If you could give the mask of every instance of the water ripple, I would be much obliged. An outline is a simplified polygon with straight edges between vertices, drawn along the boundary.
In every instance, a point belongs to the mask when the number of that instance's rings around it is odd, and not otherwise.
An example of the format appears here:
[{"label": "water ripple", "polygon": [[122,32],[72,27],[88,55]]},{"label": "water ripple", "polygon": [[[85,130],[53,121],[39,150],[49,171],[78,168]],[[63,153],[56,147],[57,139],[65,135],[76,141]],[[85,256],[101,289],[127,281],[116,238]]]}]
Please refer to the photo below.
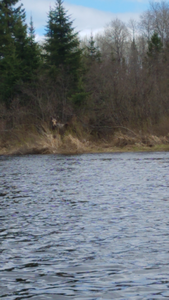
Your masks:
[{"label": "water ripple", "polygon": [[51,299],[64,300],[69,299],[82,300],[121,299],[146,300],[167,299],[169,295],[169,213],[169,153],[118,153],[116,154],[93,154],[77,156],[45,155],[47,156],[0,157],[0,274],[1,278],[0,287],[0,298],[8,300],[29,299],[36,300]]}]

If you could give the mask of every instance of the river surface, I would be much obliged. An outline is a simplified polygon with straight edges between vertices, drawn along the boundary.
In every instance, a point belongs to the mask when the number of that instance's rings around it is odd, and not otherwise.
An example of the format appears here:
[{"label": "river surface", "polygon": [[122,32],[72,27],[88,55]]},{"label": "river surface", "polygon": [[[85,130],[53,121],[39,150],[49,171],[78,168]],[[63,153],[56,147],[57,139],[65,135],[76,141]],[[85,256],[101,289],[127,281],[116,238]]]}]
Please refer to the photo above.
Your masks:
[{"label": "river surface", "polygon": [[75,156],[47,155],[39,155],[7,157],[0,156],[0,299],[11,300],[25,299],[38,300],[80,300],[123,299],[144,300],[169,299],[169,153],[113,153],[109,154],[91,154]]}]

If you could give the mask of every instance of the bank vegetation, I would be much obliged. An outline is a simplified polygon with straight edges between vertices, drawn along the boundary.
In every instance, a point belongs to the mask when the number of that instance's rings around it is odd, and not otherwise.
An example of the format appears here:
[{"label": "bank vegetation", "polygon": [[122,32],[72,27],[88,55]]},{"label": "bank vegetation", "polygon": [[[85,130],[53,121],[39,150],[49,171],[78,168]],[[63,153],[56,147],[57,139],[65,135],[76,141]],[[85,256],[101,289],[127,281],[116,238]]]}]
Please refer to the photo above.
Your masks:
[{"label": "bank vegetation", "polygon": [[[169,150],[169,3],[165,1],[150,3],[149,9],[140,16],[139,22],[132,20],[127,24],[118,19],[112,20],[105,28],[103,33],[80,40],[78,34],[74,31],[73,22],[64,8],[62,0],[57,0],[54,8],[50,9],[46,29],[46,38],[44,44],[40,46],[35,40],[35,33],[32,17],[28,27],[25,23],[25,12],[22,4],[16,8],[16,0],[2,0],[0,4],[0,144],[0,154],[53,153],[79,153],[100,151],[163,150]],[[66,130],[61,134],[58,129],[52,130],[51,117],[56,118],[59,124],[68,124]]]}]

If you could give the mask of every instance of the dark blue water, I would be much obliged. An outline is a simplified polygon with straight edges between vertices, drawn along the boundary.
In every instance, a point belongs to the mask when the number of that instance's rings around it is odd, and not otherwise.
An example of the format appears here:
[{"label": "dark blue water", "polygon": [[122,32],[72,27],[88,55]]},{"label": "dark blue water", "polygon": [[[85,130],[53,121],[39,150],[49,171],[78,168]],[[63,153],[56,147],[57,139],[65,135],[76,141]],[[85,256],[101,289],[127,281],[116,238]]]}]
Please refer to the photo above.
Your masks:
[{"label": "dark blue water", "polygon": [[169,299],[169,153],[122,153],[120,154],[93,154],[77,156],[66,156],[52,155],[40,156],[0,157],[0,299],[11,300],[25,299],[40,300],[54,299],[61,300],[73,299],[78,300],[125,299],[142,300]]}]

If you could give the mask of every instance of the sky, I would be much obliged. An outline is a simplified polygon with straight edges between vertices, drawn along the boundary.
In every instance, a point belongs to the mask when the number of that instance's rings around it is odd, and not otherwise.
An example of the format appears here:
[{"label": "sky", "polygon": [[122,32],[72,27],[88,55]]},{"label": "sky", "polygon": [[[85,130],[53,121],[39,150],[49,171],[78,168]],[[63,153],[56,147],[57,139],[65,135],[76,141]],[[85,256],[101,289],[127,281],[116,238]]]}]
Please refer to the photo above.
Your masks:
[{"label": "sky", "polygon": [[[70,16],[71,14],[71,19],[74,20],[73,25],[75,28],[76,32],[78,31],[81,37],[88,35],[88,36],[92,33],[94,34],[102,31],[108,23],[110,23],[112,19],[118,18],[125,22],[127,22],[131,19],[139,20],[139,15],[149,7],[149,0],[66,0],[62,3]],[[20,4],[23,3],[27,16],[27,23],[31,22],[30,21],[30,17],[32,14],[35,29],[36,33],[36,39],[39,40],[44,36],[45,32],[45,27],[47,23],[47,17],[50,7],[55,7],[55,0],[21,0]]]}]

